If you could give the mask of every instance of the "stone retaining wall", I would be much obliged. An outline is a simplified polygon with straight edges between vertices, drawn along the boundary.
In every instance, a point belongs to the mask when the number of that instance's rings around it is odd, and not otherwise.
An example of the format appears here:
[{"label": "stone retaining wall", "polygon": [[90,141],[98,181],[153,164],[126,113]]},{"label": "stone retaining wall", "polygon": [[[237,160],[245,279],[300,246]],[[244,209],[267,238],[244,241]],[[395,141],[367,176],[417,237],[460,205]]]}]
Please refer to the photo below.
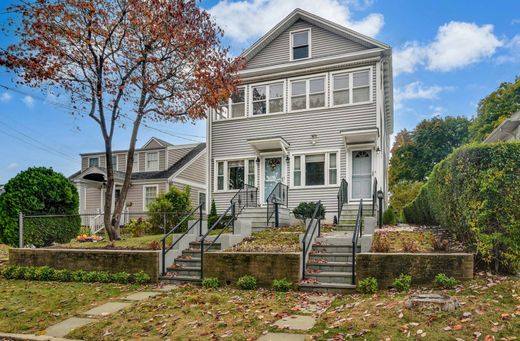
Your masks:
[{"label": "stone retaining wall", "polygon": [[160,251],[150,250],[107,250],[75,249],[9,249],[9,264],[21,266],[48,266],[58,269],[97,271],[106,271],[114,273],[120,272],[135,273],[142,270],[151,276],[152,281],[157,282],[159,275],[159,261]]},{"label": "stone retaining wall", "polygon": [[379,288],[386,288],[392,285],[393,280],[402,273],[412,275],[412,284],[430,284],[438,273],[442,273],[454,277],[459,280],[468,280],[473,278],[474,260],[473,254],[465,253],[359,253],[356,258],[356,276],[357,282],[368,277],[374,277],[378,280]]},{"label": "stone retaining wall", "polygon": [[256,277],[258,286],[265,287],[271,287],[273,279],[280,279],[284,278],[293,283],[299,283],[300,263],[300,259],[301,253],[277,253],[243,252],[212,252],[204,254],[204,277],[217,277],[224,284],[235,284],[239,277],[247,274]]}]

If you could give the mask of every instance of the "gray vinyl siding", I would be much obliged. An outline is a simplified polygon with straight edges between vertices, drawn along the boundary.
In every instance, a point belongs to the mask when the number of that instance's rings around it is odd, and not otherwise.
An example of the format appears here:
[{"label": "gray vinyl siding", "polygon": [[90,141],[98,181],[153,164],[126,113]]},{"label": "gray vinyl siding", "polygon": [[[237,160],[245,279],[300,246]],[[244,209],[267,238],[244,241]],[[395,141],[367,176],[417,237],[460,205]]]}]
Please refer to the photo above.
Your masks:
[{"label": "gray vinyl siding", "polygon": [[300,19],[282,33],[250,60],[246,63],[246,68],[254,68],[281,64],[290,62],[290,32],[296,30],[311,28],[311,58],[318,58],[361,51],[368,48],[361,44],[340,36],[334,33]]},{"label": "gray vinyl siding", "polygon": [[144,186],[148,186],[159,185],[159,194],[167,192],[168,187],[168,183],[164,179],[163,181],[151,182],[142,183],[144,182],[134,182],[131,186],[128,192],[126,200],[126,204],[129,212],[132,213],[136,213],[143,212],[143,190]]},{"label": "gray vinyl siding", "polygon": [[85,211],[88,213],[94,213],[99,209],[101,209],[101,192],[100,187],[89,186],[85,188],[85,192],[86,190],[85,196],[86,202],[84,208],[85,206]]},{"label": "gray vinyl siding", "polygon": [[120,153],[118,154],[117,155],[118,171],[125,172],[126,172],[126,154]]},{"label": "gray vinyl siding", "polygon": [[[196,187],[190,186],[191,190],[190,191],[190,198],[192,207],[195,207],[199,205],[199,193],[205,193],[205,190]],[[180,183],[173,181],[170,185],[177,188],[181,190],[184,190],[186,186],[185,184]]]},{"label": "gray vinyl siding", "polygon": [[204,152],[200,155],[196,157],[198,158],[194,161],[187,167],[179,173],[178,178],[202,184],[205,184],[206,180],[207,160],[207,154],[208,153]]},{"label": "gray vinyl siding", "polygon": [[193,149],[193,147],[190,147],[186,148],[172,148],[168,149],[167,154],[168,152],[168,167],[172,166],[175,163]]}]

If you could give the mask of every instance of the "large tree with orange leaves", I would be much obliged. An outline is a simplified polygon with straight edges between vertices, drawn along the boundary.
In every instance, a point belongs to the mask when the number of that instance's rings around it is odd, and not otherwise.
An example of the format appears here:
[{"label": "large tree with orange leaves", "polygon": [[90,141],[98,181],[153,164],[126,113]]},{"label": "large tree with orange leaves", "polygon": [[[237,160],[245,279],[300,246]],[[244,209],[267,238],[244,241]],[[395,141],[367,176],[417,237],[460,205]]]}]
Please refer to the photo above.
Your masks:
[{"label": "large tree with orange leaves", "polygon": [[[238,81],[237,71],[241,68],[241,60],[229,58],[227,49],[223,47],[220,40],[223,32],[215,24],[208,13],[197,6],[195,1],[169,0],[36,0],[12,7],[11,11],[20,14],[21,18],[11,23],[18,41],[0,53],[0,64],[18,73],[25,84],[35,87],[58,87],[71,96],[75,114],[87,116],[98,124],[104,141],[106,157],[106,186],[104,214],[104,221],[110,240],[119,239],[119,222],[130,183],[136,139],[142,120],[181,121],[203,119],[208,108],[216,108],[219,102],[233,91]],[[112,198],[115,186],[112,159],[112,144],[114,133],[122,124],[123,119],[130,120],[131,135],[128,147],[126,170],[120,196],[112,208]]]}]

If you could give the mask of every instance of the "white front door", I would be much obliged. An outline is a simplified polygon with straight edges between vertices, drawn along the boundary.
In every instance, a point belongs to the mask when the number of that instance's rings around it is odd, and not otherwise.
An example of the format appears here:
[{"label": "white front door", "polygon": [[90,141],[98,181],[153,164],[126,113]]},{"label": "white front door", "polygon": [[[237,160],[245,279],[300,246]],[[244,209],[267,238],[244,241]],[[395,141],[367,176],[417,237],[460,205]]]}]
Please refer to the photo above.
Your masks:
[{"label": "white front door", "polygon": [[353,200],[366,199],[371,198],[371,187],[372,167],[371,150],[357,150],[352,152],[352,176],[351,197]]},{"label": "white front door", "polygon": [[264,194],[263,201],[267,200],[267,198],[274,188],[278,182],[282,182],[282,157],[266,157],[264,160]]}]

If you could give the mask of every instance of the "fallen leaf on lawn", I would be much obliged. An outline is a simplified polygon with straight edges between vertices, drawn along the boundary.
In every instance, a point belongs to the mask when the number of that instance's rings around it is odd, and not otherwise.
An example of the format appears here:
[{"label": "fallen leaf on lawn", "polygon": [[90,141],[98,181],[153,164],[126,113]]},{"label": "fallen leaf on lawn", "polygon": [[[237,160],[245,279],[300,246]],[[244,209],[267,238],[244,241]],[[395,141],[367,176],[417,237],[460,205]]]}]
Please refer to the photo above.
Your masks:
[{"label": "fallen leaf on lawn", "polygon": [[462,329],[462,325],[455,325],[452,327],[452,331],[453,330],[457,331]]}]

